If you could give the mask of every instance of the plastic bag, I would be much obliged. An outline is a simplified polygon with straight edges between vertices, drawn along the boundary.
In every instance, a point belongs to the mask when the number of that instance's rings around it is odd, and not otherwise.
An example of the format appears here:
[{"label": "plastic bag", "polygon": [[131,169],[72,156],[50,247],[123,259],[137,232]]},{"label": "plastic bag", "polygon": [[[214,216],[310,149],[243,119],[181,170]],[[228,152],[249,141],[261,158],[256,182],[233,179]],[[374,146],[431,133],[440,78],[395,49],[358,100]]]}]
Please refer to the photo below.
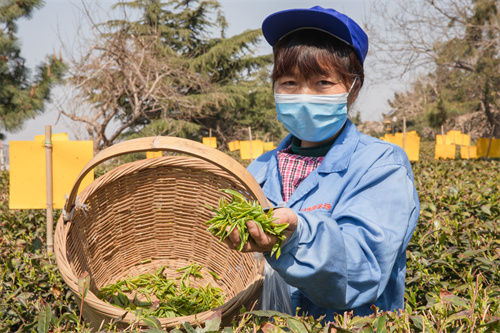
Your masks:
[{"label": "plastic bag", "polygon": [[290,292],[289,286],[277,272],[273,270],[271,266],[265,260],[263,289],[259,302],[262,310],[272,310],[288,314],[293,315],[291,303]]}]

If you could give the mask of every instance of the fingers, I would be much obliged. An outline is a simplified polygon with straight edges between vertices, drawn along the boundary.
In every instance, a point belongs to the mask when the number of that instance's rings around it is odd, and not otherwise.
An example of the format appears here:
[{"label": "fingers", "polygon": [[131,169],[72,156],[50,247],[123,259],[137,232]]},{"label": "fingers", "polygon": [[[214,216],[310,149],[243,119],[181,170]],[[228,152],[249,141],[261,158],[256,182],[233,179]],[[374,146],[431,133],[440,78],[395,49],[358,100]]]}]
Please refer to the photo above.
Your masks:
[{"label": "fingers", "polygon": [[298,217],[296,213],[292,210],[288,208],[281,208],[274,210],[273,216],[280,219],[276,223],[286,223],[290,225],[285,229],[284,233],[286,237],[284,244],[289,239],[295,230],[297,226],[298,221]]},{"label": "fingers", "polygon": [[[241,242],[241,238],[240,236],[237,228],[234,228],[232,232],[228,234],[227,238],[225,238],[223,242],[228,245],[229,248],[234,250],[238,250],[240,247]],[[253,243],[252,244],[250,238],[246,244],[245,244],[241,250],[241,252],[244,252],[257,251],[257,250],[253,248],[255,247]],[[228,227],[225,231],[229,231],[230,227]]]},{"label": "fingers", "polygon": [[[250,237],[249,237],[248,241],[241,249],[242,252],[266,252],[271,251],[274,245],[278,242],[278,237],[264,233],[254,221],[249,221],[246,223]],[[288,223],[289,225],[284,232],[287,240],[292,235],[297,225],[297,214],[288,208],[281,208],[274,210],[274,217],[280,218],[275,222],[280,223]],[[223,242],[231,249],[236,250],[240,247],[241,239],[237,228],[234,228],[227,238],[225,238]],[[230,227],[225,230],[229,231]]]},{"label": "fingers", "polygon": [[264,233],[254,221],[248,221],[247,224],[248,230],[250,235],[259,249],[263,252],[272,250],[273,245],[278,241],[277,237]]},{"label": "fingers", "polygon": [[[241,241],[237,228],[234,228],[233,230],[223,241],[229,248],[233,250],[237,250]],[[230,229],[230,227],[228,227],[227,226],[226,231],[227,233]]]},{"label": "fingers", "polygon": [[[250,236],[247,243],[243,247],[240,252],[266,252],[272,250],[273,245],[279,240],[274,236],[264,233],[254,221],[248,221],[247,224],[248,231]],[[233,230],[223,242],[231,249],[236,250],[240,247],[241,239],[237,228],[234,228]]]}]

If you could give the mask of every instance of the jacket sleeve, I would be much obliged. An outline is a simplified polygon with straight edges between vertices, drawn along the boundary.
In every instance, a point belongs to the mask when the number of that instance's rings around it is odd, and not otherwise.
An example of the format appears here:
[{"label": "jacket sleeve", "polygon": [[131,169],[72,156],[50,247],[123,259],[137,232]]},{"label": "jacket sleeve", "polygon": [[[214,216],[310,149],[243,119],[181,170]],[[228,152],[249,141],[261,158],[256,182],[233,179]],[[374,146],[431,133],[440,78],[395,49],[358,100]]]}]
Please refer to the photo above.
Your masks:
[{"label": "jacket sleeve", "polygon": [[272,267],[284,278],[287,283],[297,288],[314,303],[319,306],[344,310],[355,308],[365,304],[374,303],[384,290],[398,255],[404,251],[410,239],[418,214],[418,201],[413,183],[403,165],[395,165],[379,166],[369,170],[361,177],[358,183],[349,190],[345,190],[340,200],[330,213],[306,212],[296,212],[298,216],[298,224],[294,233],[283,247],[280,258],[276,259],[266,254],[266,258]]}]

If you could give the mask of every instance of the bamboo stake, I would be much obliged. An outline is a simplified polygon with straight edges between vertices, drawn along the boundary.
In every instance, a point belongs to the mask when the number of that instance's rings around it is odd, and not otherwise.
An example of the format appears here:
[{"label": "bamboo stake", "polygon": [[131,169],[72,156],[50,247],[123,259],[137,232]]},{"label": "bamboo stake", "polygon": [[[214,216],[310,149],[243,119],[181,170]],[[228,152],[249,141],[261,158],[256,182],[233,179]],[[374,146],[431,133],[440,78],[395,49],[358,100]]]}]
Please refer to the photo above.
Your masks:
[{"label": "bamboo stake", "polygon": [[0,170],[5,170],[5,160],[4,147],[2,142],[0,142]]},{"label": "bamboo stake", "polygon": [[47,222],[47,249],[48,253],[52,253],[53,251],[53,191],[52,187],[53,183],[52,178],[52,157],[51,126],[49,125],[45,127],[46,168],[46,178],[47,208],[46,212]]},{"label": "bamboo stake", "polygon": [[403,117],[403,150],[405,150],[406,133],[406,117]]},{"label": "bamboo stake", "polygon": [[493,124],[493,125],[490,135],[488,145],[486,156],[486,158],[488,158],[492,140],[494,133],[496,125],[497,124]]},{"label": "bamboo stake", "polygon": [[[466,158],[470,160],[470,143],[472,140],[470,134],[470,128],[469,131],[469,148],[468,146],[469,154],[466,156],[469,158]],[[465,125],[464,126],[465,128]]]},{"label": "bamboo stake", "polygon": [[252,142],[252,137],[251,128],[249,125],[248,129],[249,133],[250,149],[250,152],[251,162],[253,161],[253,157]]}]

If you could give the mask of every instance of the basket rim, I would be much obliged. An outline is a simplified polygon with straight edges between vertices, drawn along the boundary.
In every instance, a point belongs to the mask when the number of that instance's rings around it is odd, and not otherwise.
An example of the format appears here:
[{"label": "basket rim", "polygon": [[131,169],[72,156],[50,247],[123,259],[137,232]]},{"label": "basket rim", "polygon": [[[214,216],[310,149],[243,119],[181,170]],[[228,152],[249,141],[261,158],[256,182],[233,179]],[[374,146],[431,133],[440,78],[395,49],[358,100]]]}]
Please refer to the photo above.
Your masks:
[{"label": "basket rim", "polygon": [[88,173],[98,165],[105,161],[118,156],[133,153],[151,151],[168,151],[182,153],[190,155],[206,161],[217,166],[231,175],[236,179],[257,199],[264,209],[270,208],[270,204],[265,195],[262,189],[250,172],[234,159],[223,152],[196,141],[182,138],[165,136],[159,136],[155,137],[146,137],[129,140],[118,143],[107,148],[98,153],[83,169],[78,176],[71,190],[63,210],[63,215],[67,221],[71,216],[71,213],[75,206],[75,203],[80,184]]}]

